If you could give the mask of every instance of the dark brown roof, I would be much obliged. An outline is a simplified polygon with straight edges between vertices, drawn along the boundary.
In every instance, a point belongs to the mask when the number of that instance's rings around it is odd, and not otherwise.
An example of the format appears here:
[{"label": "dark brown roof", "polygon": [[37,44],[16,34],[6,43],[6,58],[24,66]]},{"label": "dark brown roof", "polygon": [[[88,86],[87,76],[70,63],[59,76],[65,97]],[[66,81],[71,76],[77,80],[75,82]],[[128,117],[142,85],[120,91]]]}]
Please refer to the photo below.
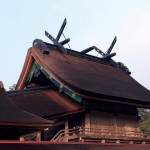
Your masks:
[{"label": "dark brown roof", "polygon": [[109,96],[118,98],[123,99],[127,99],[131,101],[146,102],[150,103],[150,91],[145,88],[136,81],[130,76],[128,75],[120,69],[107,64],[100,61],[90,60],[87,58],[80,55],[77,56],[69,54],[64,54],[56,50],[50,50],[50,54],[46,55],[42,54],[40,50],[35,47],[31,47],[33,48],[30,48],[26,59],[24,67],[17,85],[17,89],[21,89],[24,88],[27,76],[29,72],[30,68],[31,65],[34,59],[35,59],[38,64],[53,78],[65,87],[79,94],[84,95],[99,97],[104,96]]},{"label": "dark brown roof", "polygon": [[52,126],[53,121],[49,121],[32,114],[22,110],[17,107],[14,103],[7,95],[7,94],[3,88],[0,88],[0,126],[13,126],[26,127],[39,128],[44,127],[48,127]]},{"label": "dark brown roof", "polygon": [[52,89],[40,90],[36,90],[32,89],[30,90],[22,90],[25,92],[17,91],[17,92],[15,91],[11,93],[9,93],[9,96],[14,103],[22,109],[26,111],[30,112],[38,116],[49,118],[60,116],[64,116],[66,115],[75,113],[80,112],[84,110],[82,106],[73,101],[72,99],[65,95],[59,93],[59,92],[51,90]]}]

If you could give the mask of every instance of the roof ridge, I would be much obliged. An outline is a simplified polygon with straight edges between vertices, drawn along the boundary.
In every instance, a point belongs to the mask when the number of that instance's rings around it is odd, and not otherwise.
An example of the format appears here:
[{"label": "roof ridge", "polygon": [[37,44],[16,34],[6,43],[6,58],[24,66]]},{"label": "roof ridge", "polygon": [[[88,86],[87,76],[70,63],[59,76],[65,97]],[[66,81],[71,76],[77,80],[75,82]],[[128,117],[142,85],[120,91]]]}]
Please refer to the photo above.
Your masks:
[{"label": "roof ridge", "polygon": [[[105,65],[113,66],[114,67],[118,67],[110,62],[105,61],[105,60],[95,56],[87,54],[85,54],[75,50],[65,48],[67,49],[67,54],[70,55],[77,57],[83,58],[87,58],[89,61],[93,61],[104,64]],[[59,52],[59,48],[58,48],[53,44],[48,43],[44,42],[42,42],[46,44],[48,48],[53,48],[50,50],[56,50],[57,51],[58,50]]]}]

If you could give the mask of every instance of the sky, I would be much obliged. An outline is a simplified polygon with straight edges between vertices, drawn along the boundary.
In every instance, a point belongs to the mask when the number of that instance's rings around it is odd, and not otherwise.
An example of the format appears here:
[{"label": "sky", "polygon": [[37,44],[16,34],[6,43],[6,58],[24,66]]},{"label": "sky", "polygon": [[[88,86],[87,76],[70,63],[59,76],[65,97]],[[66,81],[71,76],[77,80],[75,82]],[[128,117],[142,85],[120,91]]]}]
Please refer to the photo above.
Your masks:
[{"label": "sky", "polygon": [[145,87],[150,90],[150,14],[150,0],[12,0],[2,0],[0,6],[0,42],[1,40],[0,49],[0,80],[3,81],[6,90],[18,81],[25,59],[28,50],[32,45],[33,40],[37,38],[47,42],[50,42],[43,32],[46,30],[55,37],[57,34],[64,18],[67,18],[67,24],[64,31],[65,36],[71,39],[70,45],[72,49],[79,51],[83,50],[91,46],[96,46],[104,52],[108,49],[114,37],[117,36],[117,42],[112,51],[117,53],[117,56],[113,57],[113,60],[123,62],[127,66],[132,73],[131,76]]}]

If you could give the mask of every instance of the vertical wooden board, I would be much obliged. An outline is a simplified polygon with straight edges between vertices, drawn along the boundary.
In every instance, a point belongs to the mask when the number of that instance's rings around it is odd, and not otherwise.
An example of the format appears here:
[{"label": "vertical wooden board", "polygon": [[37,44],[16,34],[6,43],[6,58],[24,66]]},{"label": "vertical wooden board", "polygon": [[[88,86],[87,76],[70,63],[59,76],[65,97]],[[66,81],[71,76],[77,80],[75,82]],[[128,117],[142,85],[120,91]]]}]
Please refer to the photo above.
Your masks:
[{"label": "vertical wooden board", "polygon": [[90,131],[91,126],[90,125],[90,117],[89,113],[86,113],[85,116],[85,126],[86,132],[84,133],[88,134]]}]

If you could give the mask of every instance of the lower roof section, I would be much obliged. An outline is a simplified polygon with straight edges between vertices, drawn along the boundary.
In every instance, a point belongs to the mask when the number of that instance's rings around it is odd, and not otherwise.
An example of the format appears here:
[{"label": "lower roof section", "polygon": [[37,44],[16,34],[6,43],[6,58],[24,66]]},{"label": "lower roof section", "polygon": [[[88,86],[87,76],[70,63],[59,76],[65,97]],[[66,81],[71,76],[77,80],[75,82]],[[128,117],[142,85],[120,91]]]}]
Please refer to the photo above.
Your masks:
[{"label": "lower roof section", "polygon": [[34,114],[41,117],[47,118],[51,118],[55,117],[55,118],[59,116],[63,116],[76,113],[78,112],[82,112],[84,109],[82,106],[73,101],[74,100],[68,97],[68,96],[58,92],[51,89],[41,89],[37,90],[31,89],[32,90],[27,89],[29,90],[22,90],[18,91],[10,92],[8,94],[12,101],[19,107],[24,110]]},{"label": "lower roof section", "polygon": [[0,127],[14,127],[34,128],[46,128],[52,126],[54,122],[50,121],[47,120],[33,114],[29,112],[23,110],[16,106],[16,105],[7,94],[3,87],[1,85],[0,90]]}]

